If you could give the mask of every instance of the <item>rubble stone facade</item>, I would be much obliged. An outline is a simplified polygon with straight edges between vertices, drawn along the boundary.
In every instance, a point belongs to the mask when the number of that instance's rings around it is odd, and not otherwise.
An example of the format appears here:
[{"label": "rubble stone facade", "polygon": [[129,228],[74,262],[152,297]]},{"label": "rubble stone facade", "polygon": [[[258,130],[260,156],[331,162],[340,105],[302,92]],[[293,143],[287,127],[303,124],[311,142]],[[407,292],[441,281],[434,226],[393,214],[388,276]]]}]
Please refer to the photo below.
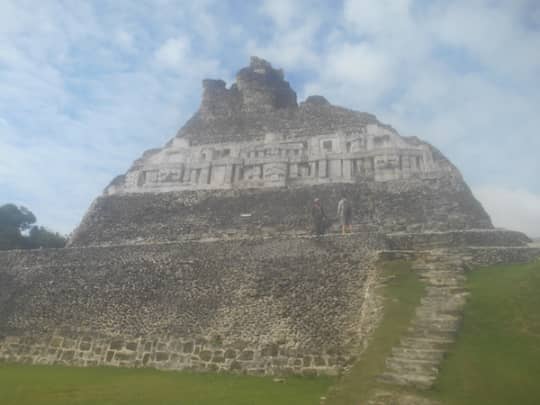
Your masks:
[{"label": "rubble stone facade", "polygon": [[371,323],[368,317],[361,316],[366,294],[366,281],[374,269],[376,257],[372,250],[384,247],[384,241],[379,234],[342,238],[338,236],[323,242],[309,238],[286,238],[105,247],[0,252],[0,359],[40,364],[103,365],[208,371],[242,371],[254,374],[335,374],[353,359],[355,347],[365,339]]},{"label": "rubble stone facade", "polygon": [[106,190],[107,195],[126,193],[159,192],[190,190],[236,189],[297,186],[298,187],[330,183],[352,183],[364,180],[384,181],[413,178],[427,178],[440,177],[445,168],[435,162],[429,145],[413,142],[409,143],[390,129],[374,124],[370,124],[356,132],[347,133],[339,132],[322,135],[288,139],[281,134],[269,133],[260,141],[252,141],[190,145],[184,138],[175,138],[170,145],[141,159],[126,175],[122,183],[111,184]]},{"label": "rubble stone facade", "polygon": [[350,183],[364,180],[383,181],[412,178],[430,178],[444,176],[449,166],[435,161],[431,147],[415,138],[403,138],[392,128],[377,121],[374,116],[333,106],[321,96],[311,96],[298,107],[296,95],[284,79],[282,71],[274,69],[269,63],[253,57],[250,66],[239,71],[236,82],[228,90],[222,80],[205,80],[201,106],[197,113],[165,147],[146,152],[125,175],[117,179],[106,189],[105,194],[202,190],[305,186],[329,183]]},{"label": "rubble stone facade", "polygon": [[415,137],[403,137],[393,128],[378,121],[375,116],[332,105],[323,96],[310,96],[300,104],[281,70],[275,69],[266,61],[253,57],[249,66],[238,71],[236,81],[228,88],[223,80],[204,80],[201,107],[165,147],[146,151],[126,173],[114,179],[92,206],[70,240],[70,246],[122,243],[168,241],[232,235],[268,235],[310,232],[309,206],[315,197],[321,199],[330,217],[334,217],[335,207],[343,192],[347,194],[353,205],[355,223],[381,232],[492,228],[489,217],[470,191],[456,167],[435,148]]}]

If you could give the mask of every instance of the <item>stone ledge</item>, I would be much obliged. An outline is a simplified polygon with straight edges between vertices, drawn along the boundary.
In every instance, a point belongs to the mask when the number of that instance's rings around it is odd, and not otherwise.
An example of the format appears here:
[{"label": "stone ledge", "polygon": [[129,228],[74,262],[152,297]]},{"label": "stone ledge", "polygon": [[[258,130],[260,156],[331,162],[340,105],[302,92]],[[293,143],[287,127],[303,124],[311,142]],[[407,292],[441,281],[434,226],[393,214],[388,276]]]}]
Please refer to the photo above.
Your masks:
[{"label": "stone ledge", "polygon": [[200,372],[210,371],[272,375],[337,375],[340,369],[353,359],[345,354],[291,351],[281,345],[248,345],[243,348],[225,348],[201,337],[197,338],[151,337],[146,338],[123,336],[92,336],[87,334],[66,336],[57,334],[36,336],[7,336],[0,340],[0,361],[48,365],[85,366],[149,367],[166,370],[188,370]]},{"label": "stone ledge", "polygon": [[142,366],[162,368],[244,372],[256,374],[333,374],[352,359],[353,348],[362,342],[369,329],[360,327],[366,318],[361,315],[367,274],[374,267],[375,257],[372,249],[380,249],[385,241],[377,234],[333,235],[320,238],[277,238],[245,240],[195,242],[1,252],[0,257],[0,337],[0,357],[5,360],[48,364]]},{"label": "stone ledge", "polygon": [[433,231],[410,233],[403,232],[386,234],[389,250],[421,250],[428,249],[483,246],[488,246],[492,247],[497,246],[505,247],[512,246],[526,246],[531,241],[524,233],[502,229],[469,229],[465,230]]},{"label": "stone ledge", "polygon": [[447,231],[475,228],[490,229],[491,224],[485,212],[469,191],[464,187],[457,190],[451,179],[425,180],[414,180],[379,183],[369,182],[330,184],[299,188],[259,189],[215,191],[193,191],[117,195],[98,197],[71,238],[70,244],[80,246],[99,243],[120,244],[136,240],[147,243],[173,241],[183,238],[225,238],[231,235],[246,235],[250,237],[261,235],[279,235],[285,233],[310,232],[312,225],[310,206],[315,197],[321,200],[328,216],[337,225],[336,214],[338,201],[344,192],[353,203],[353,224],[375,228],[380,232],[394,232]]}]

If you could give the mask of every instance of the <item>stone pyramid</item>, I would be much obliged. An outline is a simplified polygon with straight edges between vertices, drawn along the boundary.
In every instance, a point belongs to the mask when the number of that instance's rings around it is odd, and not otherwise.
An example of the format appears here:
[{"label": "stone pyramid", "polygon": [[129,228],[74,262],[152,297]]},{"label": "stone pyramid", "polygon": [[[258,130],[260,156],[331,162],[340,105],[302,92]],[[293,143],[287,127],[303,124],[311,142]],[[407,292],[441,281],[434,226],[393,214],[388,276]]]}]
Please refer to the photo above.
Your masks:
[{"label": "stone pyramid", "polygon": [[316,197],[320,198],[329,213],[333,213],[341,194],[346,193],[353,202],[357,226],[384,232],[492,228],[491,221],[464,181],[457,168],[434,147],[415,137],[403,137],[390,126],[379,122],[374,115],[332,105],[322,96],[311,96],[298,105],[296,94],[284,77],[283,71],[275,69],[266,61],[252,56],[250,65],[238,71],[235,82],[228,88],[223,80],[203,80],[202,102],[197,112],[164,147],[146,151],[125,174],[116,177],[92,206],[70,241],[71,246],[173,241],[187,238],[218,237],[248,233],[262,235],[306,232],[309,227],[308,205]]}]

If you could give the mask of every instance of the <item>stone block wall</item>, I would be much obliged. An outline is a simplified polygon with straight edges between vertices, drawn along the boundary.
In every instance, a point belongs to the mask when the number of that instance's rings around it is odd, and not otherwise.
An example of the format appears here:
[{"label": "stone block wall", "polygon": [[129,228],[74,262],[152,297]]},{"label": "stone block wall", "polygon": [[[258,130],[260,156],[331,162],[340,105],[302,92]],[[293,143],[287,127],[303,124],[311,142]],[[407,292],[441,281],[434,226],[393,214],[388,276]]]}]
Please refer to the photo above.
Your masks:
[{"label": "stone block wall", "polygon": [[475,199],[467,186],[460,179],[440,178],[428,180],[412,180],[380,183],[370,182],[351,184],[332,184],[309,187],[260,190],[193,191],[152,194],[135,194],[104,196],[97,199],[70,240],[71,245],[119,244],[138,242],[159,242],[180,240],[184,238],[223,237],[242,235],[269,235],[310,232],[311,226],[310,207],[314,198],[320,198],[329,218],[336,218],[337,204],[343,191],[353,204],[353,223],[366,225],[382,232],[417,232],[429,230],[441,231],[477,228],[492,228],[491,221],[479,202]]},{"label": "stone block wall", "polygon": [[388,244],[388,248],[394,250],[419,250],[445,248],[486,246],[493,247],[497,246],[500,247],[525,246],[531,241],[526,235],[520,232],[501,229],[470,229],[466,230],[439,232],[405,233],[392,233],[387,235]]},{"label": "stone block wall", "polygon": [[518,246],[485,246],[451,246],[429,250],[384,250],[379,253],[379,257],[383,260],[410,260],[410,261],[428,257],[446,252],[453,254],[454,256],[463,260],[464,264],[471,268],[482,267],[494,265],[507,265],[519,263],[527,263],[536,260],[540,260],[540,247]]},{"label": "stone block wall", "polygon": [[540,259],[540,248],[529,247],[523,246],[525,247],[472,247],[463,249],[463,254],[471,265],[478,266],[505,265],[519,263],[525,263]]},{"label": "stone block wall", "polygon": [[364,304],[364,285],[376,259],[371,250],[383,248],[384,240],[376,234],[343,237],[291,238],[178,243],[132,246],[98,247],[0,252],[0,359],[41,364],[143,366],[170,369],[237,371],[259,374],[334,374],[353,357],[354,349],[366,338],[358,331],[370,329],[361,324],[370,320],[360,315]]},{"label": "stone block wall", "polygon": [[346,365],[352,361],[350,353],[340,353],[331,349],[317,353],[294,350],[277,343],[262,345],[244,343],[225,347],[221,342],[209,340],[204,338],[146,337],[119,336],[115,337],[108,336],[100,337],[93,334],[54,333],[40,336],[8,336],[0,340],[0,359],[13,362],[32,364],[48,364],[87,367],[102,365],[124,367],[147,367],[170,370],[189,370],[199,372],[238,372],[256,375],[335,375]]}]

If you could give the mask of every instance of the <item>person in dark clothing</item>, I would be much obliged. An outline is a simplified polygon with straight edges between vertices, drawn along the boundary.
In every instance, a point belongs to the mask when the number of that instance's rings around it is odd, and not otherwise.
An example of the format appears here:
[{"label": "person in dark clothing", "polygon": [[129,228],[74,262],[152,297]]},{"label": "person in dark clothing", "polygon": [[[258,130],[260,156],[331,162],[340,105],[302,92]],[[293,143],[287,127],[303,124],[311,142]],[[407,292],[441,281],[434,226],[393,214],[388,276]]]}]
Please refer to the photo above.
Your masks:
[{"label": "person in dark clothing", "polygon": [[317,197],[313,202],[312,208],[311,210],[313,223],[314,233],[317,235],[321,235],[325,233],[326,228],[327,218],[322,204]]}]

